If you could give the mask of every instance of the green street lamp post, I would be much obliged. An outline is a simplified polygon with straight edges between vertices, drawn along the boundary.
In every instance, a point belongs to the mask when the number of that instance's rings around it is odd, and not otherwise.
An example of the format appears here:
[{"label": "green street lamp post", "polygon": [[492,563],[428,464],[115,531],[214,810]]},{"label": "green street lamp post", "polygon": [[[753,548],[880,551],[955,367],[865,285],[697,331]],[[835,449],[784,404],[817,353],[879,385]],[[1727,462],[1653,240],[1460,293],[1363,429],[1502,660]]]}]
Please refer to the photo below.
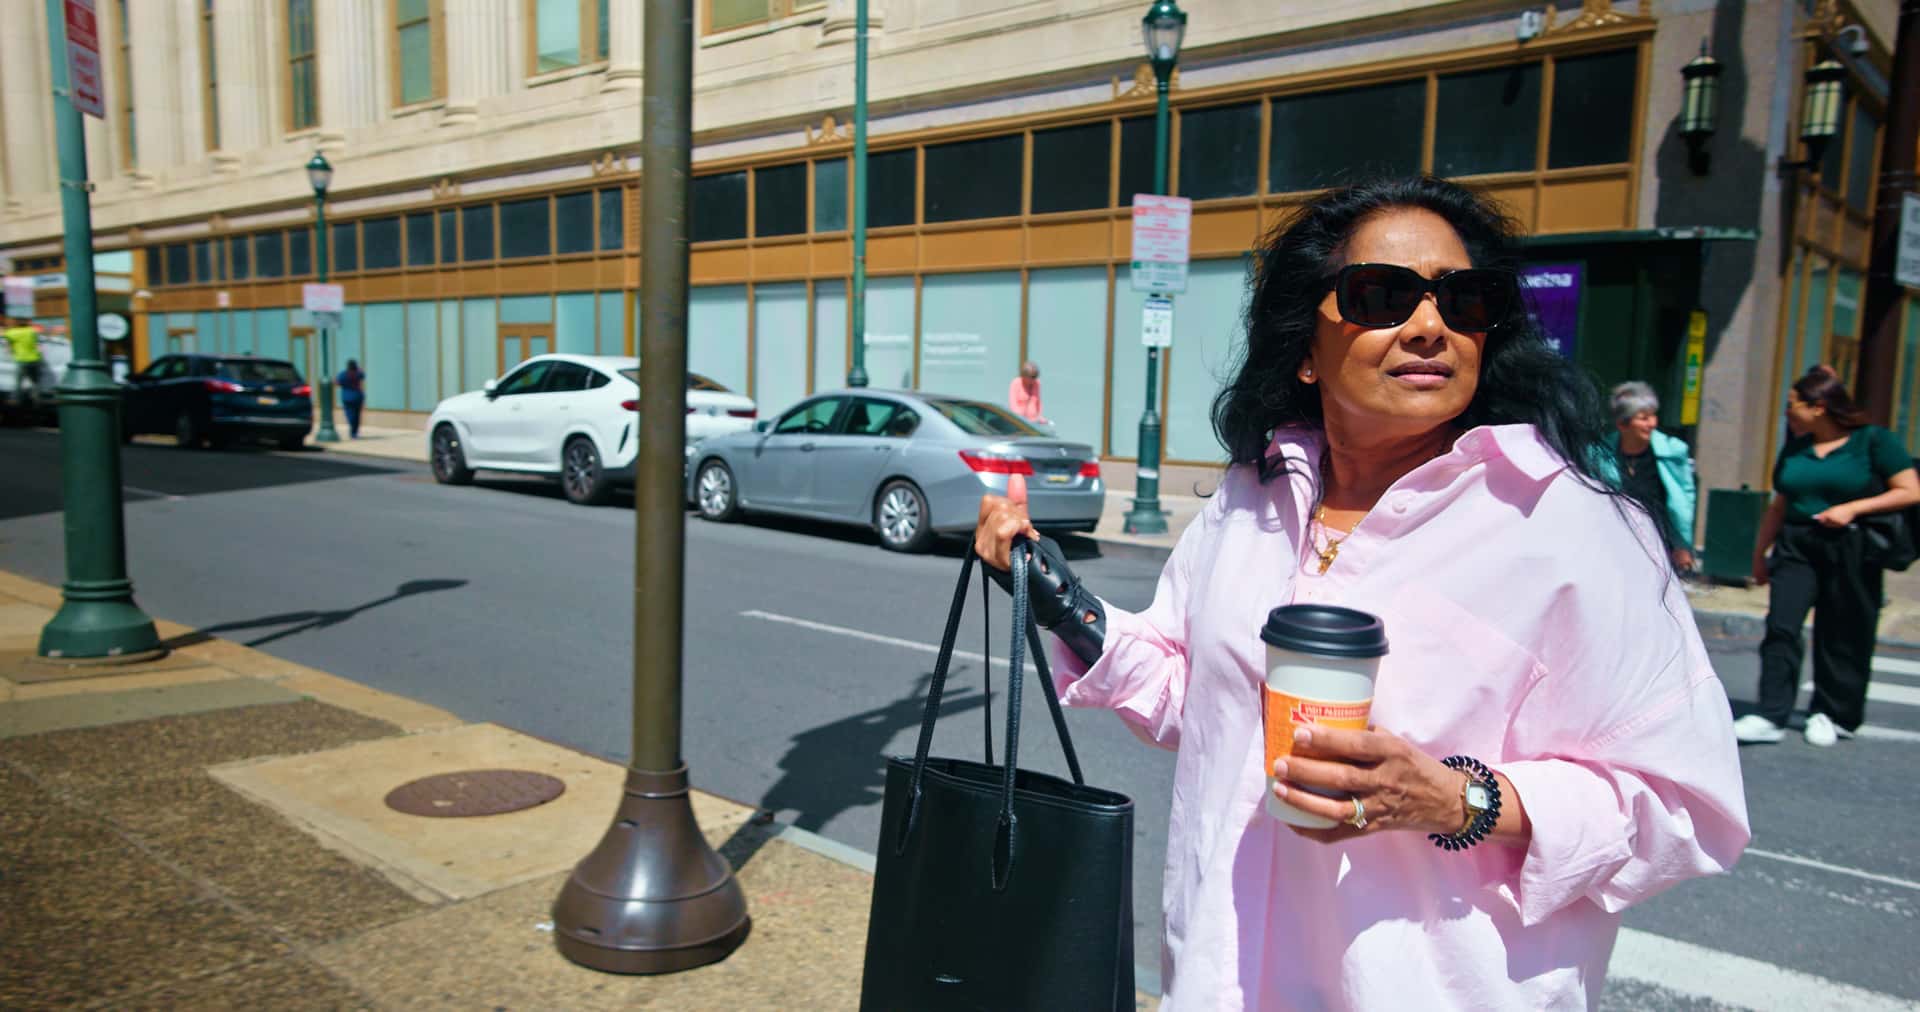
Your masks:
[{"label": "green street lamp post", "polygon": [[865,364],[867,198],[867,123],[868,0],[856,0],[854,143],[852,158],[853,199],[852,216],[853,242],[853,273],[850,297],[852,354],[847,383],[850,387],[865,387],[870,383]]},{"label": "green street lamp post", "polygon": [[[1144,40],[1156,81],[1156,116],[1154,194],[1163,195],[1168,193],[1169,121],[1169,94],[1171,77],[1177,63],[1188,17],[1173,0],[1156,0],[1142,20]],[[1159,347],[1147,348],[1145,404],[1139,425],[1135,500],[1124,521],[1124,532],[1131,534],[1164,534],[1168,528],[1159,500],[1159,472],[1162,425],[1157,409]]]},{"label": "green street lamp post", "polygon": [[[333,168],[320,152],[316,152],[305,168],[316,199],[316,281],[324,284],[328,281],[329,261],[329,235],[325,214],[326,196],[332,180]],[[330,339],[332,327],[319,325],[320,352],[317,388],[319,392],[319,421],[315,441],[321,443],[334,443],[340,441],[333,420],[333,390]]]},{"label": "green street lamp post", "polygon": [[82,114],[71,99],[62,1],[47,0],[46,9],[69,301],[69,333],[73,355],[58,392],[67,573],[61,608],[42,630],[37,653],[45,658],[135,660],[163,653],[153,620],[133,602],[132,583],[127,575],[119,445],[121,392],[102,356],[96,325],[96,293],[91,240],[90,202]]}]

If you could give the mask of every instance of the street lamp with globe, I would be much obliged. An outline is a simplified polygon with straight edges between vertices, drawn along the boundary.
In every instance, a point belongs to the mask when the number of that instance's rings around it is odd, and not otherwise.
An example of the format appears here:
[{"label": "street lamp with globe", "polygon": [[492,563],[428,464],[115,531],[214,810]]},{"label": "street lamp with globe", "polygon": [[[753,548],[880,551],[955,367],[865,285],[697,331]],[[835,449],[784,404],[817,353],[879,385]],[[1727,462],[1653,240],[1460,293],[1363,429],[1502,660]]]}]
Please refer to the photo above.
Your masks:
[{"label": "street lamp with globe", "polygon": [[[305,168],[316,199],[316,282],[327,283],[329,264],[328,229],[325,216],[326,197],[333,177],[333,168],[320,152],[316,152]],[[320,336],[320,350],[317,388],[319,392],[319,420],[315,441],[321,443],[339,442],[333,419],[333,390],[330,345],[331,327],[316,326]]]}]

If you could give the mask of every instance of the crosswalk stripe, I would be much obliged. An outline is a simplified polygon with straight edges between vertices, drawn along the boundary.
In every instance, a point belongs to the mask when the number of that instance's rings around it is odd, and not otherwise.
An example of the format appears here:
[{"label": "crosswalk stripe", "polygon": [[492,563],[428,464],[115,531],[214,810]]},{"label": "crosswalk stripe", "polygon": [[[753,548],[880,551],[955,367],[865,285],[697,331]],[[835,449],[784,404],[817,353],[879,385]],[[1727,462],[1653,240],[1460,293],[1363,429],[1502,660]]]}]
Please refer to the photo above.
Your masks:
[{"label": "crosswalk stripe", "polygon": [[1873,661],[1873,671],[1897,674],[1920,676],[1920,661],[1902,658],[1886,657],[1875,657]]},{"label": "crosswalk stripe", "polygon": [[1652,984],[1670,991],[1752,1009],[1792,1009],[1804,1012],[1831,1010],[1838,1012],[1874,1012],[1915,1009],[1915,1004],[1901,998],[1755,960],[1632,929],[1620,930],[1609,967],[1609,977],[1624,977]]},{"label": "crosswalk stripe", "polygon": [[[1893,684],[1875,681],[1868,684],[1868,700],[1910,706],[1920,706],[1920,688],[1899,684]],[[1813,687],[1813,682],[1809,680],[1802,683],[1801,689],[1810,691]]]}]

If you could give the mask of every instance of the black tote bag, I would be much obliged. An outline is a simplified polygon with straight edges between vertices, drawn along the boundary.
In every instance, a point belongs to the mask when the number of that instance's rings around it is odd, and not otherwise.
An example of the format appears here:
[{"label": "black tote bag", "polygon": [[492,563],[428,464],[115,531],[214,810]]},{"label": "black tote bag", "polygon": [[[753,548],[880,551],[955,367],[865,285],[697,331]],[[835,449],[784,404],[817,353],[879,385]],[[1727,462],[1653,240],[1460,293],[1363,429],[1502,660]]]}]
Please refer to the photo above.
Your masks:
[{"label": "black tote bag", "polygon": [[[1133,802],[1122,794],[1085,785],[1029,609],[1026,572],[1030,548],[1020,541],[1012,554],[1013,617],[1007,697],[1005,765],[928,755],[976,555],[970,549],[961,570],[929,690],[915,756],[889,758],[862,985],[862,1011],[1129,1009],[1135,1008],[1132,897]],[[1024,645],[1030,647],[1073,780],[1017,768]]]}]

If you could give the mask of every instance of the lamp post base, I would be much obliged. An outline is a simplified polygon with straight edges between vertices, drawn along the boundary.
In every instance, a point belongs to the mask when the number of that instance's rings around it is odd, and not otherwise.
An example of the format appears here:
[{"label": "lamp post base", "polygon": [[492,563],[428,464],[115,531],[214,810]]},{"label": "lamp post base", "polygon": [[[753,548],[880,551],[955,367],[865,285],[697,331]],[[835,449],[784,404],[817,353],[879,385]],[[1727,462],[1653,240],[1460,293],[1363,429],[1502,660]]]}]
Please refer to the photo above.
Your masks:
[{"label": "lamp post base", "polygon": [[94,658],[133,658],[152,655],[161,648],[154,621],[132,602],[132,582],[122,580],[93,585],[70,581],[63,587],[66,598],[61,608],[42,629],[37,654],[45,658],[71,659]]},{"label": "lamp post base", "polygon": [[744,895],[727,862],[709,846],[696,821],[690,804],[687,769],[684,764],[668,772],[628,770],[625,791],[611,827],[594,850],[577,865],[554,905],[555,940],[562,955],[580,965],[611,973],[652,974],[676,972],[723,960],[747,938],[751,925]]},{"label": "lamp post base", "polygon": [[1144,535],[1156,535],[1168,533],[1168,527],[1165,511],[1160,508],[1159,502],[1157,498],[1151,500],[1143,499],[1135,499],[1131,508],[1124,518],[1123,532],[1127,534]]},{"label": "lamp post base", "polygon": [[330,380],[323,376],[319,385],[319,418],[314,440],[318,443],[336,443],[340,441],[333,419],[333,386]]}]

